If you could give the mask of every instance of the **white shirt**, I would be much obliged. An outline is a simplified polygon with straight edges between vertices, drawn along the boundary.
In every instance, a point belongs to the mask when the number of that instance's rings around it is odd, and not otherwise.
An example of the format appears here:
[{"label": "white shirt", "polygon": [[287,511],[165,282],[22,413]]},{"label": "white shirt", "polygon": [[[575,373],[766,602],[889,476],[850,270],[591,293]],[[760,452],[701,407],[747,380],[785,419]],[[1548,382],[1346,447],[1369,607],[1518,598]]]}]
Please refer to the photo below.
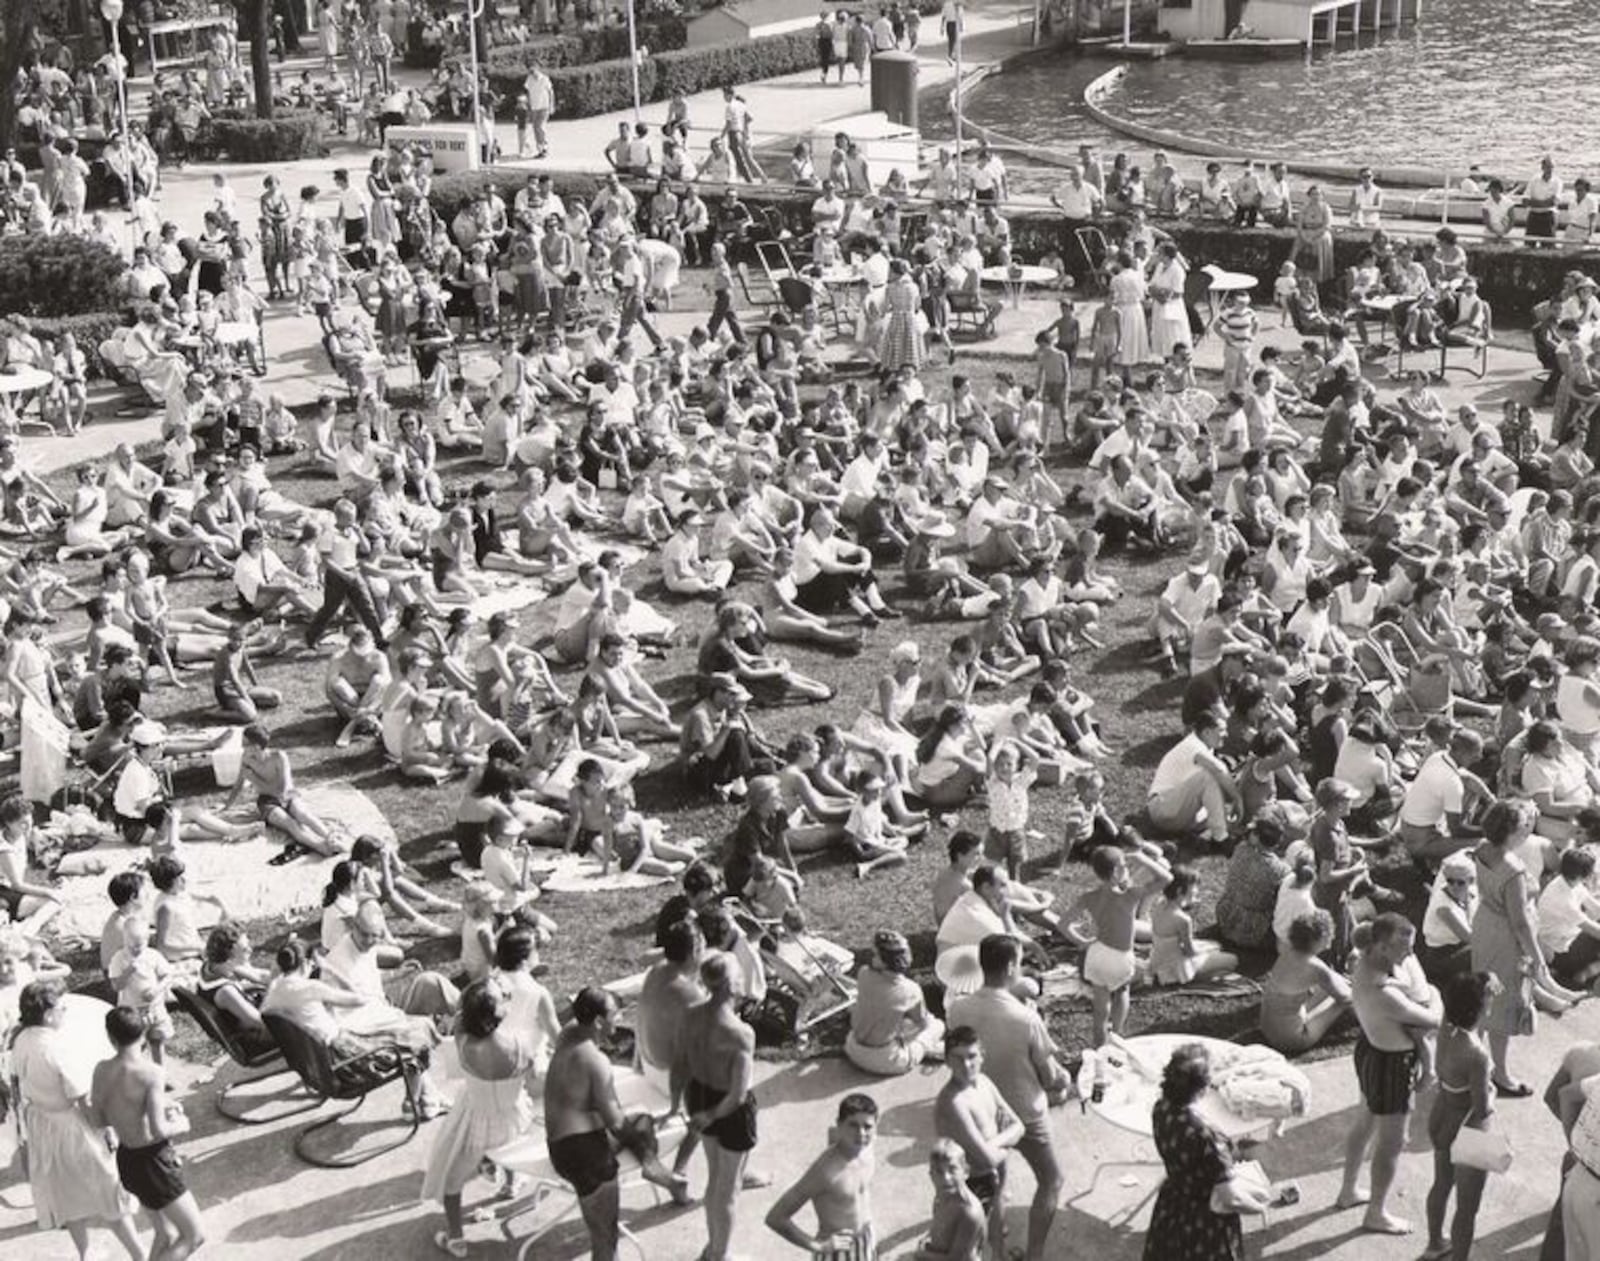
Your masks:
[{"label": "white shirt", "polygon": [[1057,189],[1056,196],[1060,209],[1064,216],[1070,219],[1087,219],[1093,217],[1103,199],[1101,193],[1090,184],[1082,183],[1075,187],[1070,182]]},{"label": "white shirt", "polygon": [[1565,878],[1558,876],[1549,883],[1538,897],[1537,904],[1538,939],[1547,959],[1565,952],[1577,939],[1581,932],[1580,923],[1584,916],[1582,904],[1587,895],[1581,885],[1570,884]]},{"label": "white shirt", "polygon": [[1163,756],[1156,769],[1148,791],[1147,798],[1152,798],[1175,788],[1195,769],[1197,756],[1210,753],[1209,749],[1197,733],[1191,732],[1186,735]]},{"label": "white shirt", "polygon": [[840,545],[839,539],[835,536],[820,540],[812,530],[806,530],[800,536],[795,546],[793,572],[797,584],[804,585],[810,582],[823,572],[823,561],[837,561]]},{"label": "white shirt", "polygon": [[118,779],[114,794],[114,810],[119,817],[129,819],[142,819],[149,806],[163,799],[164,793],[161,783],[155,772],[139,757],[132,757],[126,763]]},{"label": "white shirt", "polygon": [[1172,578],[1163,590],[1161,598],[1168,603],[1191,624],[1195,625],[1215,608],[1221,593],[1220,582],[1214,574],[1207,574],[1196,587],[1192,586],[1187,573],[1180,573]]},{"label": "white shirt", "polygon": [[553,109],[554,102],[553,83],[549,76],[541,71],[533,71],[527,77],[523,85],[528,97],[530,110],[547,112]]},{"label": "white shirt", "polygon": [[1463,807],[1464,785],[1460,774],[1444,751],[1436,751],[1424,761],[1415,779],[1406,792],[1400,811],[1400,822],[1426,828],[1439,828],[1449,813],[1460,813]]}]

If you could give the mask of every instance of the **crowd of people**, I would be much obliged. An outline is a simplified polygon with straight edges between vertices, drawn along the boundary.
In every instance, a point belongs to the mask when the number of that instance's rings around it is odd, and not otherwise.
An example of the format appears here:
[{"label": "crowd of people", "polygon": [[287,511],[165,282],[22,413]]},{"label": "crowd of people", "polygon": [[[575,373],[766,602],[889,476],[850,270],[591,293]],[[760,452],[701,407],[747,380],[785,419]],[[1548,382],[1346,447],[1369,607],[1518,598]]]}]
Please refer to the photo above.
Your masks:
[{"label": "crowd of people", "polygon": [[[272,1046],[283,1026],[406,1083],[406,1109],[434,1125],[421,1196],[444,1207],[438,1247],[466,1256],[463,1198],[489,1156],[542,1122],[551,1167],[576,1193],[596,1258],[616,1255],[623,1162],[687,1205],[695,1153],[705,1151],[705,1257],[729,1257],[743,1193],[763,1187],[755,1049],[798,1036],[793,959],[813,960],[850,1007],[842,1054],[860,1075],[810,1169],[769,1203],[766,1226],[816,1256],[873,1257],[874,1080],[943,1058],[928,1160],[933,1203],[918,1258],[1004,1258],[1009,1152],[1032,1171],[1024,1255],[1045,1258],[1066,1172],[1052,1113],[1074,1089],[1066,1052],[1050,1035],[1038,976],[1069,960],[1090,1000],[1093,1051],[1124,1037],[1136,989],[1198,985],[1260,963],[1260,1038],[1290,1057],[1353,1028],[1360,1100],[1335,1206],[1379,1234],[1412,1230],[1389,1203],[1411,1109],[1425,1099],[1434,1170],[1424,1255],[1466,1261],[1495,1155],[1494,1109],[1535,1090],[1512,1066],[1514,1041],[1582,999],[1600,975],[1600,767],[1600,532],[1595,513],[1595,281],[1577,272],[1535,312],[1551,410],[1446,408],[1426,371],[1380,386],[1363,351],[1378,320],[1412,347],[1483,346],[1492,327],[1467,248],[1446,228],[1417,248],[1380,228],[1381,191],[1364,175],[1348,210],[1367,247],[1349,277],[1334,274],[1327,201],[1256,170],[1186,188],[1159,154],[1151,178],[1085,151],[1053,199],[1065,220],[1054,272],[1106,280],[1104,303],[1061,302],[1025,371],[923,374],[965,311],[983,333],[1000,316],[980,273],[1013,260],[1003,159],[943,153],[918,190],[932,208],[914,219],[906,180],[878,186],[849,134],[819,168],[802,144],[785,182],[816,187],[802,269],[852,268],[859,299],[843,328],[816,303],[743,322],[736,266],[751,257],[757,218],[728,181],[756,182],[748,108],[732,87],[704,164],[692,159],[686,103],[671,102],[658,160],[648,132],[624,128],[593,198],[562,197],[548,174],[437,216],[429,161],[400,145],[293,196],[271,175],[246,201],[221,174],[199,223],[175,225],[158,210],[161,115],[128,181],[140,230],[126,285],[138,322],[116,340],[125,373],[160,411],[159,449],[78,468],[71,491],[25,470],[16,433],[29,409],[72,432],[87,420],[82,347],[7,323],[0,367],[46,372],[51,386],[3,405],[5,680],[20,721],[59,721],[118,843],[149,850],[142,870],[115,874],[92,979],[50,953],[62,879],[81,858],[16,795],[0,803],[0,1009],[39,1221],[85,1251],[94,1225],[143,1258],[133,1205],[152,1216],[155,1257],[189,1256],[206,1233],[175,1148],[186,1121],[162,1087],[177,990],[247,1045]],[[417,794],[450,786],[459,886],[448,896],[386,844],[321,814],[295,787],[307,750],[273,730],[289,699],[257,667],[280,657],[317,663],[322,742],[368,745]],[[1240,1213],[1266,1202],[1197,1109],[1212,1067],[1196,1045],[1166,1063],[1151,1125],[1166,1169],[1145,1255],[1240,1256]],[[599,976],[559,1003],[534,975],[565,943],[540,889],[540,849],[589,854],[598,870],[675,881],[633,987]],[[1132,601],[1105,554],[1164,576],[1148,620],[1149,670],[1181,679],[1181,726],[1132,811],[1112,814],[1105,781],[1119,766],[1084,668]],[[262,967],[242,924],[187,889],[185,854],[266,832],[328,868],[315,946],[290,936]],[[1296,227],[1272,300],[1301,341],[1285,354],[1247,294],[1203,315],[1187,296],[1194,267],[1151,217],[1188,212]],[[57,154],[39,177],[8,163],[8,220],[22,230],[112,233],[76,199],[87,168],[57,127],[108,126],[105,71],[64,94],[42,65],[24,89],[37,139]],[[809,870],[841,858],[864,884],[922,846],[945,852],[921,924],[864,923],[871,939],[833,944],[808,919]],[[1572,1146],[1545,1256],[1588,1257],[1600,1156],[1600,1061],[1577,1047],[1546,1095]],[[196,667],[211,674],[205,720],[240,730],[242,775],[220,810],[175,794],[169,769],[228,740],[153,717]],[[330,388],[305,415],[257,386],[271,304],[319,322]],[[341,16],[325,4],[321,50],[390,116],[397,7]],[[695,800],[734,806],[738,823],[709,850],[642,810],[635,780],[666,767]],[[109,1055],[88,1075],[65,1033],[67,979],[108,992]],[[1551,168],[1522,192],[1529,237],[1581,243],[1588,187],[1567,208]],[[917,44],[909,9],[818,26],[821,69],[852,63],[854,32]],[[706,267],[708,318],[681,337],[656,327],[689,267]],[[876,662],[866,694],[844,696],[783,644]],[[656,664],[685,629],[698,640],[690,707],[669,703]],[[173,89],[176,111],[226,100],[237,50],[216,49],[217,72]],[[476,601],[519,588],[551,599],[545,633]],[[420,968],[393,926],[460,944],[450,968]],[[624,1114],[617,1084],[636,1069],[655,1086],[661,1117]],[[813,706],[818,722],[780,741],[760,716],[777,703]],[[333,495],[296,500],[271,480],[301,466],[337,484]],[[182,599],[184,574],[227,585],[225,613]],[[1111,254],[1073,253],[1078,227],[1116,224]],[[452,1104],[433,1064],[448,1039],[466,1083]],[[487,392],[461,371],[467,344],[497,360]],[[1195,373],[1199,338],[1222,344],[1221,385]],[[637,1063],[612,1062],[628,994]],[[1210,856],[1226,855],[1215,904],[1196,905]],[[1066,821],[1056,837],[1033,828],[1035,793]],[[527,127],[543,150],[540,83],[527,82]],[[1484,229],[1495,232],[1505,189],[1488,185]],[[907,938],[932,939],[935,985]]]}]

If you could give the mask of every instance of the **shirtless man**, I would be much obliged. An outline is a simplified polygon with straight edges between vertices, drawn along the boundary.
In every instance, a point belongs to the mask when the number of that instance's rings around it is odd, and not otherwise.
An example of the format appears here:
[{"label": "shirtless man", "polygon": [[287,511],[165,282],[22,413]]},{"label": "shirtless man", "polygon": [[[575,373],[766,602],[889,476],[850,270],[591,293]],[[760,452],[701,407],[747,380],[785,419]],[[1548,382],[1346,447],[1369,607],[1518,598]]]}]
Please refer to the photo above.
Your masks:
[{"label": "shirtless man", "polygon": [[[573,1185],[590,1239],[593,1261],[615,1261],[619,1238],[619,1168],[613,1143],[634,1142],[616,1094],[611,1065],[598,1043],[614,1029],[617,1013],[616,1001],[607,991],[587,986],[573,1000],[573,1021],[558,1035],[546,1074],[543,1099],[548,1151],[554,1171]],[[636,1151],[645,1163],[645,1178],[681,1197],[685,1185],[681,1176],[668,1175],[654,1158],[653,1146]]]},{"label": "shirtless man", "polygon": [[116,1007],[107,1013],[105,1027],[116,1054],[94,1067],[91,1091],[91,1110],[97,1125],[114,1131],[117,1139],[116,1160],[121,1185],[137,1198],[151,1219],[155,1234],[148,1261],[180,1261],[198,1251],[205,1241],[203,1224],[195,1198],[186,1186],[179,1157],[172,1146],[163,1070],[148,1055],[145,1044],[145,1020],[132,1008]]},{"label": "shirtless man", "polygon": [[390,680],[391,674],[387,656],[375,647],[371,632],[364,626],[356,626],[350,630],[346,647],[333,655],[328,662],[324,683],[325,696],[346,725],[335,740],[336,747],[347,748],[358,730],[375,735],[379,732],[378,704]]},{"label": "shirtless man", "polygon": [[[707,996],[699,981],[699,958],[705,943],[693,918],[686,918],[667,924],[658,936],[665,955],[646,975],[638,1001],[636,1046],[640,1070],[648,1077],[657,1079],[666,1074],[671,1113],[680,1112],[685,1082],[678,1071],[683,1030],[689,1010],[704,1002]],[[682,1141],[674,1161],[674,1172],[683,1173],[698,1143],[698,1135],[690,1131]]]},{"label": "shirtless man", "polygon": [[289,836],[294,845],[327,857],[342,854],[349,846],[340,843],[334,828],[302,803],[296,795],[291,764],[286,751],[271,748],[271,736],[267,729],[257,723],[244,728],[241,770],[224,807],[224,813],[231,809],[248,778],[256,787],[258,815],[265,824]]},{"label": "shirtless man", "polygon": [[1025,1133],[1023,1124],[1004,1101],[993,1082],[983,1072],[983,1048],[976,1031],[967,1025],[949,1029],[945,1039],[945,1059],[951,1074],[934,1101],[935,1133],[942,1139],[953,1140],[965,1154],[967,1169],[966,1186],[976,1195],[986,1218],[991,1257],[1005,1257],[1003,1212],[1006,1158]]},{"label": "shirtless man", "polygon": [[626,642],[619,634],[607,633],[601,638],[598,653],[589,669],[590,674],[602,687],[613,712],[619,730],[623,735],[644,732],[678,738],[682,731],[671,719],[669,707],[633,664],[626,660]]},{"label": "shirtless man", "polygon": [[[1364,1106],[1346,1141],[1343,1183],[1336,1202],[1343,1209],[1367,1203],[1362,1229],[1383,1234],[1409,1234],[1411,1223],[1386,1213],[1386,1202],[1405,1140],[1418,1060],[1408,1028],[1438,1029],[1443,1009],[1437,992],[1431,990],[1428,1004],[1424,1006],[1405,996],[1394,974],[1413,950],[1415,931],[1411,923],[1398,913],[1382,913],[1372,922],[1371,946],[1362,954],[1353,975],[1354,1008],[1362,1029],[1355,1048],[1355,1067]],[[1371,1192],[1358,1187],[1358,1176],[1373,1137]]]},{"label": "shirtless man", "polygon": [[757,1140],[756,1101],[752,1093],[754,1032],[734,1010],[736,965],[730,955],[714,950],[701,961],[700,978],[709,998],[689,1011],[684,1018],[677,1071],[685,1082],[684,1101],[691,1129],[704,1135],[710,1171],[704,1200],[709,1238],[703,1261],[729,1261],[737,1198],[746,1161]]},{"label": "shirtless man", "polygon": [[[876,1256],[876,1243],[871,1217],[871,1181],[876,1168],[872,1149],[878,1120],[878,1106],[868,1095],[853,1093],[841,1100],[835,1125],[830,1132],[828,1145],[796,1183],[781,1195],[766,1216],[766,1226],[812,1257],[833,1261],[865,1261]],[[814,1236],[794,1223],[795,1216],[806,1203],[812,1204],[818,1224]]]}]

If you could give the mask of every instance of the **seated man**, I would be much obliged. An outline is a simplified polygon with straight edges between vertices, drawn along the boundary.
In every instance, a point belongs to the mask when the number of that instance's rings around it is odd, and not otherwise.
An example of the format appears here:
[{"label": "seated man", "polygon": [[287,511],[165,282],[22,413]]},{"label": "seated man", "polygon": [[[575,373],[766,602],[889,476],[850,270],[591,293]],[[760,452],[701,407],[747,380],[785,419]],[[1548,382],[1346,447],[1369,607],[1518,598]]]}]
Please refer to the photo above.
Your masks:
[{"label": "seated man", "polygon": [[1220,844],[1228,839],[1228,809],[1242,810],[1243,802],[1231,773],[1215,754],[1224,734],[1224,722],[1217,712],[1208,710],[1195,714],[1190,733],[1164,755],[1155,772],[1147,797],[1147,814],[1156,827],[1175,834],[1198,832],[1208,841]]},{"label": "seated man", "polygon": [[327,981],[362,998],[365,1002],[341,1023],[358,1032],[414,1023],[405,1018],[434,1019],[453,1016],[459,1003],[459,991],[449,980],[435,972],[423,970],[415,961],[407,960],[390,935],[381,907],[375,899],[362,900],[355,915],[346,921],[347,933],[323,959],[322,974]]}]

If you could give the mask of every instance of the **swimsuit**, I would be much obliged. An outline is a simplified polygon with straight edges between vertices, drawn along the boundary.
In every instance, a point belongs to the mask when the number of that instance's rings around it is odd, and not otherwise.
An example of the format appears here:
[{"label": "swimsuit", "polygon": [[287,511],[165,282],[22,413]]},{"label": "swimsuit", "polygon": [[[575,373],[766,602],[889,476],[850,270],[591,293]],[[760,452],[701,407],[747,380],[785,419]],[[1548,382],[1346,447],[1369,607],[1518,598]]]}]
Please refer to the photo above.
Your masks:
[{"label": "swimsuit", "polygon": [[[732,1152],[747,1152],[755,1148],[757,1137],[757,1104],[753,1094],[747,1094],[743,1102],[731,1113],[711,1123],[704,1128],[703,1133],[715,1139],[723,1149]],[[726,1096],[727,1091],[712,1087],[692,1077],[687,1084],[684,1099],[685,1108],[691,1115],[715,1109]]]},{"label": "swimsuit", "polygon": [[1416,1060],[1416,1050],[1409,1048],[1404,1051],[1389,1051],[1373,1047],[1364,1034],[1358,1036],[1354,1052],[1354,1061],[1359,1087],[1368,1111],[1375,1116],[1402,1115],[1411,1110],[1413,1076]]},{"label": "swimsuit", "polygon": [[139,1148],[119,1146],[115,1154],[121,1185],[137,1198],[146,1211],[158,1212],[182,1197],[187,1191],[180,1160],[168,1139],[162,1139],[151,1145]]},{"label": "swimsuit", "polygon": [[618,1177],[619,1167],[607,1132],[602,1129],[548,1140],[547,1147],[553,1170],[572,1185],[580,1199],[585,1199]]}]

